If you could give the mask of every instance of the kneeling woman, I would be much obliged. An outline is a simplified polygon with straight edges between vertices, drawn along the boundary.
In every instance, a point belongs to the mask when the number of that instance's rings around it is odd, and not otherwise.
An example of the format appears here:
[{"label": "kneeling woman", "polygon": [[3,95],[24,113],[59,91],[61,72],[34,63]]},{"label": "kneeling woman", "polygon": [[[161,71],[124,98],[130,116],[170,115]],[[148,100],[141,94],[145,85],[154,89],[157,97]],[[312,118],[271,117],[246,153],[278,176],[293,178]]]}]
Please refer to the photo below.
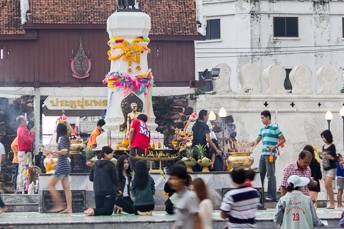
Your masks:
[{"label": "kneeling woman", "polygon": [[131,214],[135,213],[135,211],[132,199],[130,194],[131,186],[132,179],[131,170],[128,158],[126,155],[123,155],[118,159],[117,164],[118,186],[118,198],[115,204],[123,210],[121,211]]},{"label": "kneeling woman", "polygon": [[106,215],[112,215],[116,199],[117,184],[116,167],[111,161],[113,157],[113,152],[112,148],[106,146],[103,147],[101,152],[98,156],[98,159],[95,164],[92,168],[89,178],[93,183],[94,192],[95,196],[95,200],[96,208],[94,209],[90,208],[84,211],[85,215],[89,216]]},{"label": "kneeling woman", "polygon": [[154,204],[155,184],[153,179],[149,174],[146,161],[137,161],[135,165],[135,175],[133,181],[132,187],[132,191],[134,199],[134,206],[137,214],[140,215],[152,215],[152,211],[153,211],[155,206]]}]

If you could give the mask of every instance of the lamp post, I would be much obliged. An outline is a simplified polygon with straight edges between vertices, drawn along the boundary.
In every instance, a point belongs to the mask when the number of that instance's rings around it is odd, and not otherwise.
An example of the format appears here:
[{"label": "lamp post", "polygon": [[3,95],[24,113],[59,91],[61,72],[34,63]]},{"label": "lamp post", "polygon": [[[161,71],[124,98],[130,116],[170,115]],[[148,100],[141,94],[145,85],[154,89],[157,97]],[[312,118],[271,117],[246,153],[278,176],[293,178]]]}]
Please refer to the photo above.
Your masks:
[{"label": "lamp post", "polygon": [[340,116],[342,117],[343,123],[343,150],[344,148],[344,107],[343,105],[339,112]]},{"label": "lamp post", "polygon": [[219,111],[219,114],[218,114],[221,119],[222,123],[222,140],[223,152],[224,150],[224,131],[225,125],[224,118],[227,117],[227,112],[224,107],[221,107]]},{"label": "lamp post", "polygon": [[331,122],[332,118],[333,120],[333,115],[331,111],[327,111],[325,115],[325,120],[327,120],[328,126],[328,130],[330,130]]}]

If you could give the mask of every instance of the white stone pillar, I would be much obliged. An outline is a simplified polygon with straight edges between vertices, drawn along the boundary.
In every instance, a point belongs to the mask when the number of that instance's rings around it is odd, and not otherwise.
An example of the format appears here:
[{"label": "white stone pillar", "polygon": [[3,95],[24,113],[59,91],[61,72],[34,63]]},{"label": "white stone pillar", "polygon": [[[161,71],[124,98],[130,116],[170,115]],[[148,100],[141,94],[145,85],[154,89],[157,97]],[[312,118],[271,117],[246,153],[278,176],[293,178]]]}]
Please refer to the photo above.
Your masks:
[{"label": "white stone pillar", "polygon": [[35,88],[34,91],[34,117],[35,135],[35,140],[34,151],[35,155],[37,155],[39,151],[39,146],[41,145],[41,141],[40,137],[41,129],[40,121],[41,117],[41,99],[40,90],[39,88]]}]

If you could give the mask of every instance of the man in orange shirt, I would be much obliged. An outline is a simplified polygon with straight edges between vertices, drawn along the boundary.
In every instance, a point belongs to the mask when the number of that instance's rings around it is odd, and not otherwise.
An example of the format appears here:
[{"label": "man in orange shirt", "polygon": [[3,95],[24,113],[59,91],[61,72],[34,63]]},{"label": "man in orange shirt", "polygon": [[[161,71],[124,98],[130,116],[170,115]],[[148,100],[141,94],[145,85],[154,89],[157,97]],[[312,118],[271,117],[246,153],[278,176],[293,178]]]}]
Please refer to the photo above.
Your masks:
[{"label": "man in orange shirt", "polygon": [[97,143],[96,140],[97,138],[103,131],[102,127],[106,124],[105,123],[104,119],[100,119],[97,123],[97,126],[93,131],[90,136],[87,144],[86,155],[87,165],[90,165],[89,161],[95,156],[95,154],[93,150],[97,147]]},{"label": "man in orange shirt", "polygon": [[12,180],[13,184],[14,191],[18,190],[17,189],[17,184],[18,168],[18,141],[17,137],[16,137],[11,144],[11,149],[13,153],[13,157],[12,164],[14,165],[13,172],[14,170],[14,175]]}]

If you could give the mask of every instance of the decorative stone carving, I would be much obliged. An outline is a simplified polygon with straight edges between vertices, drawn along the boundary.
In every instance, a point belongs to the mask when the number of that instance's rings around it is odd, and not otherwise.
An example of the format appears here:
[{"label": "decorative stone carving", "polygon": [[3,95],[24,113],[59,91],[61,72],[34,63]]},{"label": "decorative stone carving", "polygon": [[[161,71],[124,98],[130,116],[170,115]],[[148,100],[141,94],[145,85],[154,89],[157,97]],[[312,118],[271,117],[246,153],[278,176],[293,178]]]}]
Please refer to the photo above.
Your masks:
[{"label": "decorative stone carving", "polygon": [[73,77],[77,79],[84,79],[89,77],[90,75],[91,65],[91,61],[89,57],[87,56],[82,44],[81,40],[80,43],[79,48],[76,54],[71,61],[72,78]]},{"label": "decorative stone carving", "polygon": [[317,84],[317,93],[322,94],[335,94],[339,92],[336,87],[337,77],[337,72],[335,68],[331,66],[322,66],[317,70],[316,74]]},{"label": "decorative stone carving", "polygon": [[213,82],[214,90],[215,92],[219,94],[223,94],[228,93],[232,91],[231,88],[230,83],[231,69],[228,65],[223,63],[216,66],[216,68],[220,68],[220,73],[217,79]]},{"label": "decorative stone carving", "polygon": [[284,87],[284,82],[286,75],[285,69],[282,66],[274,64],[263,70],[263,80],[265,84],[264,90],[265,89],[265,94],[285,94],[286,92],[285,88]]},{"label": "decorative stone carving", "polygon": [[255,94],[259,92],[260,92],[260,68],[255,64],[246,64],[240,67],[239,75],[239,79],[241,84],[241,88],[243,92],[244,93]]},{"label": "decorative stone carving", "polygon": [[313,92],[313,84],[312,73],[310,69],[306,66],[304,65],[300,65],[293,68],[293,69],[290,73],[289,77],[292,84],[292,93],[295,94],[312,94]]}]

